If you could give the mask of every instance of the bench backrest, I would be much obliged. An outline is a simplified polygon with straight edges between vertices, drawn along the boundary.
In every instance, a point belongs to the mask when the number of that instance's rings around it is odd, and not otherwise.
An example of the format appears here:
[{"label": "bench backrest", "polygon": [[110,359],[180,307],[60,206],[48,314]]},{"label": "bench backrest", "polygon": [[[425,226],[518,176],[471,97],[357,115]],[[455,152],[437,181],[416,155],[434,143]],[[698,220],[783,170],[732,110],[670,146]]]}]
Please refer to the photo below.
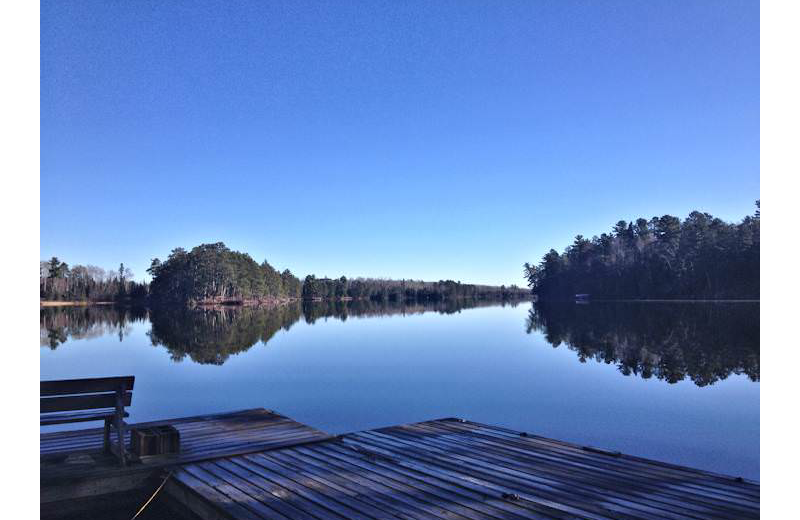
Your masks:
[{"label": "bench backrest", "polygon": [[124,376],[122,377],[115,377],[46,381],[40,381],[40,413],[46,413],[107,408],[115,408],[118,403],[118,394],[123,407],[131,404],[135,376]]}]

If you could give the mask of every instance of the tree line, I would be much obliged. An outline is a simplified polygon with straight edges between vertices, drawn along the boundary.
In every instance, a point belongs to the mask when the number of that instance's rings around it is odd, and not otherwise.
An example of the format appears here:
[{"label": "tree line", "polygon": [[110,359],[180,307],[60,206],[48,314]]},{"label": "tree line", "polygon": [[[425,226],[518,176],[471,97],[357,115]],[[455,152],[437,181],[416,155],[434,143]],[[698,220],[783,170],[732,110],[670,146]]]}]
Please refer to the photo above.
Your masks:
[{"label": "tree line", "polygon": [[683,221],[670,215],[648,219],[640,218],[633,222],[619,221],[610,232],[587,239],[580,234],[561,254],[552,248],[538,265],[524,264],[524,274],[533,293],[541,300],[569,300],[580,294],[587,294],[594,299],[700,299],[758,299],[760,268],[760,202],[756,201],[756,211],[738,223],[728,223],[707,213],[694,211]]},{"label": "tree line", "polygon": [[317,278],[312,274],[305,278],[302,288],[303,300],[326,299],[347,299],[400,302],[435,302],[459,299],[501,299],[524,298],[528,295],[526,290],[513,285],[509,287],[466,284],[451,280],[432,282],[367,278],[348,279],[343,276],[339,278]]},{"label": "tree line", "polygon": [[108,270],[92,265],[75,265],[71,266],[54,256],[48,261],[40,261],[40,298],[49,301],[103,301],[112,302],[136,300],[141,301],[147,297],[148,287],[147,283],[134,281],[132,271],[121,263],[117,270]]},{"label": "tree line", "polygon": [[132,282],[133,274],[121,264],[118,272],[106,271],[98,268],[77,266],[70,269],[56,258],[42,264],[40,280],[40,297],[45,300],[64,300],[115,301],[135,299],[140,302],[159,306],[272,303],[300,300],[367,300],[379,302],[437,302],[461,299],[492,300],[509,300],[529,297],[529,290],[512,285],[508,287],[468,284],[450,280],[431,282],[366,278],[348,279],[344,276],[333,279],[309,275],[302,281],[288,269],[278,271],[265,260],[259,264],[246,253],[230,250],[223,242],[202,244],[188,251],[182,248],[173,249],[165,261],[153,258],[147,271],[152,277],[150,284]]}]

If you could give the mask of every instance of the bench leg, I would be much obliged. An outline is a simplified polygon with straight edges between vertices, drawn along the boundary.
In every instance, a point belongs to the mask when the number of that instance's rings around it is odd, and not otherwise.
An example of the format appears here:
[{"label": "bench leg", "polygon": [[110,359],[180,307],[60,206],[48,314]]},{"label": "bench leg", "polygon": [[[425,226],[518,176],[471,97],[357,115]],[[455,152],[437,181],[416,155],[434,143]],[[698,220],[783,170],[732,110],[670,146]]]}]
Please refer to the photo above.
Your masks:
[{"label": "bench leg", "polygon": [[111,426],[110,421],[107,417],[104,422],[104,440],[103,449],[104,453],[110,453],[110,428]]},{"label": "bench leg", "polygon": [[121,419],[117,418],[115,428],[117,431],[119,454],[122,466],[127,466],[127,461],[125,443],[124,439],[125,433],[125,423]]},{"label": "bench leg", "polygon": [[125,442],[125,423],[123,419],[124,415],[124,404],[125,388],[121,384],[116,391],[116,402],[115,427],[117,431],[119,455],[122,466],[127,466]]}]

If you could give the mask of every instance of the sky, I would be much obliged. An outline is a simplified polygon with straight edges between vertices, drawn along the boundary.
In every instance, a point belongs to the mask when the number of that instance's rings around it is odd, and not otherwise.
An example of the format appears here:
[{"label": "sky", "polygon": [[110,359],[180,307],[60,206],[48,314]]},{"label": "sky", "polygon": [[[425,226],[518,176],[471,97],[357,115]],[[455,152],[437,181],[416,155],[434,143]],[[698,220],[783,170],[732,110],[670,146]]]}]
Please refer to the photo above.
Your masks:
[{"label": "sky", "polygon": [[123,262],[142,280],[153,257],[166,258],[172,249],[216,241],[301,276],[362,276],[524,285],[522,263],[538,261],[551,247],[561,251],[578,233],[588,237],[608,231],[617,220],[705,211],[734,222],[753,212],[759,195],[759,3],[755,1],[444,1],[432,2],[172,1],[42,0],[40,48],[40,257],[113,269]]}]

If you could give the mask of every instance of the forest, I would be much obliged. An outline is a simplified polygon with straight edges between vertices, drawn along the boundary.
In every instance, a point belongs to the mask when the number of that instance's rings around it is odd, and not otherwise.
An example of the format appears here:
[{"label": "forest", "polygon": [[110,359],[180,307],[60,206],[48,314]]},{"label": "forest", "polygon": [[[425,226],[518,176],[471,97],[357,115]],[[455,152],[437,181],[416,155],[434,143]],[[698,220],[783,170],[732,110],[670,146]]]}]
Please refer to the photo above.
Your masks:
[{"label": "forest", "polygon": [[335,279],[317,278],[312,274],[304,279],[302,290],[303,300],[326,299],[366,299],[374,301],[409,302],[434,302],[461,299],[516,299],[528,297],[528,290],[512,285],[508,287],[466,284],[450,280],[434,282],[365,278],[357,278],[349,280],[344,276]]},{"label": "forest", "polygon": [[596,299],[758,299],[760,268],[760,202],[756,200],[756,211],[738,223],[728,223],[707,213],[694,211],[683,221],[670,215],[648,219],[640,218],[632,222],[620,220],[611,231],[588,239],[579,234],[562,254],[551,248],[538,265],[524,263],[524,274],[533,293],[539,300],[562,301],[575,299],[577,294]]},{"label": "forest", "polygon": [[48,261],[40,261],[40,299],[47,301],[69,301],[120,302],[142,301],[146,298],[148,291],[147,284],[133,281],[133,272],[121,263],[117,270],[108,270],[92,265],[75,265],[71,267],[57,257],[53,257]]},{"label": "forest", "polygon": [[309,275],[302,281],[288,269],[278,271],[265,260],[259,264],[247,254],[232,250],[219,242],[212,244],[202,244],[188,251],[182,248],[173,249],[166,260],[152,259],[148,272],[151,277],[151,283],[133,282],[133,273],[121,264],[119,270],[114,272],[92,267],[75,266],[71,269],[55,257],[49,262],[42,262],[40,266],[40,296],[42,300],[65,301],[124,301],[155,306],[280,303],[298,300],[366,300],[378,302],[411,302],[430,303],[464,299],[487,300],[505,300],[530,298],[530,291],[516,286],[495,286],[466,284],[451,280],[432,282],[367,278],[328,278]]}]

